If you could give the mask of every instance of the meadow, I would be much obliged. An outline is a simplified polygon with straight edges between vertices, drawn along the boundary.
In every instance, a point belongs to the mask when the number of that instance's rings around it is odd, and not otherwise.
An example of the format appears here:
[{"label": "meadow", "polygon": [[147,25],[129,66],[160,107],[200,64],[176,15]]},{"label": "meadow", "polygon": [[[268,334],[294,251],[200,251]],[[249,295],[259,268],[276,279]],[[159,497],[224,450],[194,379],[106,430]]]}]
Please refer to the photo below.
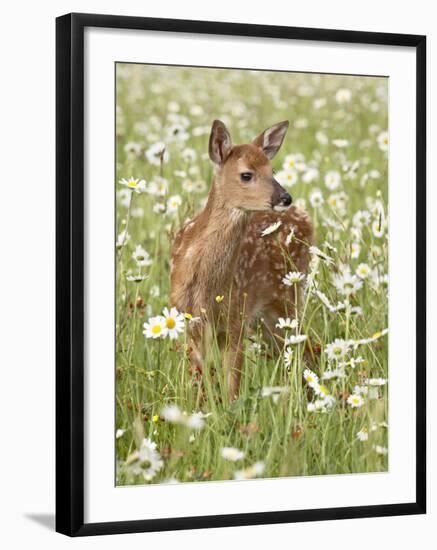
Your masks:
[{"label": "meadow", "polygon": [[[387,80],[383,78],[116,64],[116,241],[114,250],[116,269],[116,484],[174,483],[387,471],[388,465],[388,162]],[[248,143],[264,129],[282,120],[290,120],[289,132],[273,163],[278,181],[292,193],[294,204],[308,211],[316,230],[310,270],[303,280],[303,303],[296,323],[289,319],[278,320],[277,333],[284,341],[283,349],[272,349],[255,326],[245,340],[245,364],[240,395],[233,403],[226,399],[219,351],[214,341],[203,370],[192,368],[188,359],[186,328],[192,320],[189,313],[171,310],[169,283],[171,243],[180,226],[204,207],[212,176],[212,166],[208,156],[208,139],[213,119],[221,119],[230,130],[235,143]],[[275,227],[262,238],[275,239]]]}]

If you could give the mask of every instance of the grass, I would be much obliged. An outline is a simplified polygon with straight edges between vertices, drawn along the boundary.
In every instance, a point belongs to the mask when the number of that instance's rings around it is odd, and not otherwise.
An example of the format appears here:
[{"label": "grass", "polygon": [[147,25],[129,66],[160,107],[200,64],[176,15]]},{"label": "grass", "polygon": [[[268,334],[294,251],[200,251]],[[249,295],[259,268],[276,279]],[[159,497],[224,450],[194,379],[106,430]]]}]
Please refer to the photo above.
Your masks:
[{"label": "grass", "polygon": [[[387,81],[382,78],[163,67],[117,64],[117,164],[116,168],[117,214],[116,371],[117,485],[133,484],[219,480],[258,476],[271,477],[387,471],[388,356],[386,335],[379,332],[387,327],[387,159],[384,132],[387,128]],[[216,117],[226,122],[235,143],[249,142],[266,127],[287,118],[292,123],[285,141],[273,164],[280,180],[290,171],[297,181],[292,188],[293,200],[308,211],[315,226],[316,246],[334,261],[328,263],[315,253],[311,267],[313,284],[308,284],[298,322],[314,354],[311,362],[304,352],[305,344],[295,345],[290,368],[284,367],[284,349],[279,354],[262,340],[257,326],[246,340],[244,373],[239,400],[227,402],[219,352],[214,341],[202,373],[196,372],[188,363],[184,333],[177,339],[147,339],[143,334],[143,323],[169,305],[169,266],[171,243],[180,225],[203,207],[213,173],[207,150],[210,125]],[[302,376],[307,367],[318,376],[333,402],[322,401],[320,385],[315,384],[319,397]],[[330,360],[325,348],[337,338],[347,341],[347,353],[338,360]],[[135,193],[118,183],[123,178],[145,179],[145,192]],[[150,254],[150,265],[138,266],[132,255],[139,244]],[[224,446],[242,450],[244,457],[236,462],[221,457]],[[186,427],[188,415],[198,411],[210,415],[200,420],[201,429]],[[341,181],[333,191],[326,186],[325,177],[331,170],[340,173]],[[152,157],[154,143],[164,141],[169,158]],[[171,422],[164,410],[171,404],[187,414]],[[289,154],[300,154],[294,168],[284,171],[283,164]],[[370,273],[364,280],[354,274],[361,263],[369,267]],[[324,374],[340,367],[345,376],[321,380]],[[359,394],[364,405],[353,408],[349,396]],[[146,444],[143,455],[135,454],[145,437],[157,445]],[[358,287],[350,294],[347,280],[351,279]],[[152,463],[156,463],[149,476],[140,475]],[[265,395],[271,387],[283,388],[280,393]],[[381,379],[382,386],[372,386],[368,379]],[[320,190],[324,204],[318,205],[316,190]],[[316,294],[316,289],[324,293],[329,302]],[[366,211],[360,223],[356,212]],[[282,337],[295,332],[278,330]],[[356,437],[360,430],[368,439]],[[349,361],[360,358],[354,367]],[[346,306],[335,309],[339,301]],[[166,194],[158,194],[168,185]]]}]

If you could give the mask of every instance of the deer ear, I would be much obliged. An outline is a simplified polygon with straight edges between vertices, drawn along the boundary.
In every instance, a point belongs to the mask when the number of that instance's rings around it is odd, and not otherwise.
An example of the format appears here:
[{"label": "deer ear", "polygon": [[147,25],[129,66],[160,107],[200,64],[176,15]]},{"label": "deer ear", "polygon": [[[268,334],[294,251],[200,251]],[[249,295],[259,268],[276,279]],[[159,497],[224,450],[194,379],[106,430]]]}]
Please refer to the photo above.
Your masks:
[{"label": "deer ear", "polygon": [[289,121],[283,121],[267,129],[258,136],[252,143],[257,146],[263,150],[265,154],[269,159],[273,158],[281,146],[284,138],[289,126]]},{"label": "deer ear", "polygon": [[231,137],[224,123],[219,120],[214,120],[211,131],[209,142],[209,155],[211,160],[216,164],[220,165],[224,163],[232,147]]}]

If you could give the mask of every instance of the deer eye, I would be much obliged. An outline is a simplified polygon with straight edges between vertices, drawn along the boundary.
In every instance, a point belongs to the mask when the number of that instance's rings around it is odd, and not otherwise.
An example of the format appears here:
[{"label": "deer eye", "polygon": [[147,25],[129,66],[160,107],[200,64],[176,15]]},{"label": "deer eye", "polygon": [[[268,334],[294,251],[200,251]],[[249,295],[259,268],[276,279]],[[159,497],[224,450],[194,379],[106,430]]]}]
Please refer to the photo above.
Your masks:
[{"label": "deer eye", "polygon": [[248,182],[252,180],[253,174],[250,172],[244,172],[240,174],[241,181]]}]

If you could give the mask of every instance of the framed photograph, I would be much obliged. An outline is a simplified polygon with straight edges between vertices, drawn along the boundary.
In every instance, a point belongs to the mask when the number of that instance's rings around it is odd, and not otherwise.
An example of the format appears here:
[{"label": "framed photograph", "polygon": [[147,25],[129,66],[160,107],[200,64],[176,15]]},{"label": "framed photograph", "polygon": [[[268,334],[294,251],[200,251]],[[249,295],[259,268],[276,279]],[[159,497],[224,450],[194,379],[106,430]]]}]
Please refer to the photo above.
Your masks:
[{"label": "framed photograph", "polygon": [[425,36],[69,13],[57,19],[57,493],[57,531],[73,536],[425,513],[425,89]]}]

